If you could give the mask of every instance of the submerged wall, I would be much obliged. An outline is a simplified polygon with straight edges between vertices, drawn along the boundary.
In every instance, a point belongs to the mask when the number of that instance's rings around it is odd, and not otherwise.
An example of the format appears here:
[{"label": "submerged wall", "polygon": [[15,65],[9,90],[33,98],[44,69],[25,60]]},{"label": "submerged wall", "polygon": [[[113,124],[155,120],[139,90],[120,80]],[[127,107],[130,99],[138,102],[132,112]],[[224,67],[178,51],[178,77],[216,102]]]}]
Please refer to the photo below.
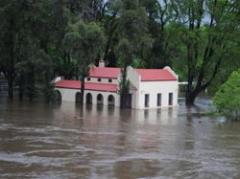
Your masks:
[{"label": "submerged wall", "polygon": [[[94,104],[103,103],[103,105],[108,105],[110,102],[110,98],[113,99],[114,99],[114,106],[120,107],[120,101],[119,96],[117,93],[109,92],[95,91],[85,90],[84,93],[84,104],[86,104],[88,102],[87,99],[90,94],[91,98],[91,104]],[[79,94],[80,94],[80,90],[76,89],[59,88],[55,88],[55,90],[60,92],[62,100],[62,101],[75,102],[76,102]],[[102,99],[102,101],[98,100],[100,101],[97,100],[98,96],[103,96],[98,98],[101,99]],[[113,97],[110,97],[111,96]]]}]

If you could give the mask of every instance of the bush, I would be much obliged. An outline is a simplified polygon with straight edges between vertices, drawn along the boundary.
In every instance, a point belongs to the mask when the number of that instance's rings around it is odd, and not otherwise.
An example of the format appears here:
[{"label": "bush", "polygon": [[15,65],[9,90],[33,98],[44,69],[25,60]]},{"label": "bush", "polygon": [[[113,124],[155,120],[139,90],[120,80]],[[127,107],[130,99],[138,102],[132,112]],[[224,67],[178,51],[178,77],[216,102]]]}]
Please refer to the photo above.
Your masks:
[{"label": "bush", "polygon": [[229,118],[234,119],[240,119],[240,70],[239,70],[232,73],[229,78],[219,89],[216,93],[213,100],[216,107],[218,111],[219,112]]}]

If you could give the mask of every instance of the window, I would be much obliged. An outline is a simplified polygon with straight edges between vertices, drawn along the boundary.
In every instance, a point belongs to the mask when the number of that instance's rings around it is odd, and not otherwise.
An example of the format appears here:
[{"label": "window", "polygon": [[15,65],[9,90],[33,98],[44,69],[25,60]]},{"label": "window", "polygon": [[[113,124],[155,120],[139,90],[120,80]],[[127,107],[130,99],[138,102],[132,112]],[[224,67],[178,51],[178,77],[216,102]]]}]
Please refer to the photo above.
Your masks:
[{"label": "window", "polygon": [[92,97],[91,93],[88,93],[86,96],[86,103],[88,104],[92,104]]},{"label": "window", "polygon": [[101,78],[98,78],[98,82],[101,82]]},{"label": "window", "polygon": [[88,76],[87,81],[91,81],[91,78],[89,77]]},{"label": "window", "polygon": [[157,106],[161,106],[162,104],[162,95],[163,94],[159,93],[157,95]]},{"label": "window", "polygon": [[170,106],[173,105],[173,93],[169,93],[169,104]]},{"label": "window", "polygon": [[108,79],[108,82],[111,83],[112,83],[112,79]]},{"label": "window", "polygon": [[115,100],[113,95],[109,95],[108,98],[108,105],[110,106],[114,106]]},{"label": "window", "polygon": [[149,107],[149,94],[145,94],[145,107]]}]

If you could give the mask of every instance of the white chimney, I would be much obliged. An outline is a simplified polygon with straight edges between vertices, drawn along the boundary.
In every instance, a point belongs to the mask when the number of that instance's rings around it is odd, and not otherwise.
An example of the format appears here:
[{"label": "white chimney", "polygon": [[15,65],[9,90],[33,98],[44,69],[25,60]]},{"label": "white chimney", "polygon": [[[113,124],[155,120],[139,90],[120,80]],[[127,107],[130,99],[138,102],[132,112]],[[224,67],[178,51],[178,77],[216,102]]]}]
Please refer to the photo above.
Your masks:
[{"label": "white chimney", "polygon": [[57,76],[59,77],[55,77],[51,82],[52,83],[56,83],[64,79],[63,77]]},{"label": "white chimney", "polygon": [[99,65],[97,66],[101,67],[105,67],[105,63],[104,60],[100,59],[102,60],[99,60]]}]

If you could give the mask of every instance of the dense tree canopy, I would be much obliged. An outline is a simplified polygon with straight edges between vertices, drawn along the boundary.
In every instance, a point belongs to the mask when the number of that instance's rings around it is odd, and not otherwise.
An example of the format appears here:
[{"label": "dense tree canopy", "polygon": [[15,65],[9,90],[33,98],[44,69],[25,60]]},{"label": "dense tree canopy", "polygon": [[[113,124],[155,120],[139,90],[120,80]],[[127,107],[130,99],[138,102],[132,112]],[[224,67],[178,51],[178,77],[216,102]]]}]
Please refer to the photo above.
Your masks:
[{"label": "dense tree canopy", "polygon": [[188,84],[186,96],[187,104],[192,105],[199,94],[207,88],[214,92],[232,71],[240,67],[239,41],[240,4],[238,0],[120,0],[41,0],[37,1],[25,0],[1,0],[0,5],[0,54],[0,70],[8,81],[9,89],[9,98],[13,97],[13,89],[18,89],[20,99],[27,95],[31,99],[37,95],[39,90],[43,88],[44,93],[49,99],[52,87],[50,82],[57,75],[63,76],[67,79],[78,79],[87,75],[89,63],[94,63],[103,58],[108,66],[120,66],[123,71],[122,83],[123,94],[127,92],[126,67],[130,65],[137,67],[154,68],[161,68],[167,65],[172,67],[179,75],[181,80],[187,80]]},{"label": "dense tree canopy", "polygon": [[104,35],[101,28],[95,23],[93,22],[89,23],[85,23],[81,21],[76,23],[69,26],[69,30],[66,34],[63,41],[64,41],[64,45],[69,57],[69,60],[73,62],[77,76],[80,76],[81,82],[81,102],[83,102],[85,77],[87,77],[90,66],[90,64],[94,64],[95,61],[97,57],[100,58],[102,57],[102,51],[104,44]]},{"label": "dense tree canopy", "polygon": [[[192,105],[198,94],[207,88],[212,82],[218,74],[222,64],[228,54],[230,49],[235,47],[232,41],[238,30],[239,18],[239,14],[238,1],[218,0],[208,1],[200,0],[196,1],[192,0],[187,0],[177,4],[177,11],[180,15],[177,22],[180,26],[178,31],[181,38],[182,43],[185,47],[186,55],[186,61],[185,63],[188,74],[187,75],[188,87],[186,96],[187,104]],[[183,25],[185,21],[187,25]]]}]

